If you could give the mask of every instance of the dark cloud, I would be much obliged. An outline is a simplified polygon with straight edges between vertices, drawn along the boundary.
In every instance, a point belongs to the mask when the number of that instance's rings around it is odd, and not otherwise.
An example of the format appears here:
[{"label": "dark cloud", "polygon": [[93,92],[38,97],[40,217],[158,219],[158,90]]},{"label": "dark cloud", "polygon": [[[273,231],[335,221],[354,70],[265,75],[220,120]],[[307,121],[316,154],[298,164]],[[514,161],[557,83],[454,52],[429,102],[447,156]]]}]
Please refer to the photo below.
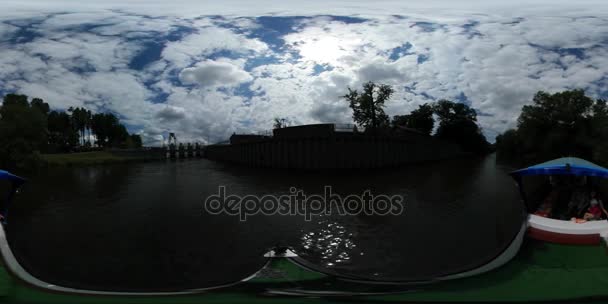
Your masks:
[{"label": "dark cloud", "polygon": [[396,65],[381,62],[379,63],[373,63],[362,67],[358,72],[359,78],[364,81],[381,81],[393,79],[404,79],[404,75],[399,71]]},{"label": "dark cloud", "polygon": [[344,120],[349,117],[350,110],[346,103],[342,104],[330,104],[322,103],[314,106],[314,107],[310,112],[310,116],[314,119],[319,122],[333,123],[336,122],[340,123],[349,122]]},{"label": "dark cloud", "polygon": [[184,119],[186,116],[186,110],[180,107],[166,106],[166,107],[156,113],[156,117],[164,121],[174,121]]}]

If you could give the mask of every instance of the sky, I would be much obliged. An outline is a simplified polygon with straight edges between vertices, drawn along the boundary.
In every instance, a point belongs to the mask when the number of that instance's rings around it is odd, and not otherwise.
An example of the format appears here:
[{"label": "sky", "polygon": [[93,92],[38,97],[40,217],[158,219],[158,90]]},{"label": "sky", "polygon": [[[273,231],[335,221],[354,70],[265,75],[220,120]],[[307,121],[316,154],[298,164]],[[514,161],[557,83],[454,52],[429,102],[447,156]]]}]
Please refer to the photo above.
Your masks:
[{"label": "sky", "polygon": [[313,0],[296,2],[275,0],[245,1],[144,0],[133,1],[19,0],[3,0],[0,4],[0,95],[16,93],[43,98],[53,109],[64,110],[70,107],[85,107],[95,112],[116,113],[132,133],[141,134],[146,145],[160,145],[169,132],[176,132],[179,141],[218,142],[235,133],[257,133],[270,130],[275,117],[287,118],[293,124],[324,123],[352,123],[352,113],[342,95],[368,81],[392,85],[396,92],[384,109],[390,116],[406,114],[424,103],[444,99],[465,103],[477,111],[479,123],[489,141],[493,142],[496,135],[514,127],[522,106],[530,103],[538,90],[550,92],[579,88],[594,98],[608,98],[608,1],[450,1],[446,0],[400,1]]}]

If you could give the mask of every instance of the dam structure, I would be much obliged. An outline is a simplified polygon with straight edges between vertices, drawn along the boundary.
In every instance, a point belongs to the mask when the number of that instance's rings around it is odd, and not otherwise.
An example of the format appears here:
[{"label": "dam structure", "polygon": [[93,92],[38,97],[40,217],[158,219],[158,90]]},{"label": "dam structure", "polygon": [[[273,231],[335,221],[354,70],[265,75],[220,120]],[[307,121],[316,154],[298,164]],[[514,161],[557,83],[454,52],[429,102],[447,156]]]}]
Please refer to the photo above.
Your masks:
[{"label": "dam structure", "polygon": [[203,155],[208,159],[264,168],[309,169],[364,169],[394,167],[405,164],[418,162],[453,158],[466,155],[456,144],[439,140],[416,130],[405,128],[399,128],[377,134],[359,133],[353,125],[321,124],[312,124],[274,129],[272,135],[238,134],[233,134],[227,143],[206,146]]}]

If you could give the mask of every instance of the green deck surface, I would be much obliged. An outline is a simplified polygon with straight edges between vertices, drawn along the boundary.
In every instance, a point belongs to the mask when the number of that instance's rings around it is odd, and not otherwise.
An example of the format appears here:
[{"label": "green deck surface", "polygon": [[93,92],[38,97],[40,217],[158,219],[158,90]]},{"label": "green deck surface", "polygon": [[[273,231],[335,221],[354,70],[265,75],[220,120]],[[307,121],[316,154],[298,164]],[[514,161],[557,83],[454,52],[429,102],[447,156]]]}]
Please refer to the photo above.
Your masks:
[{"label": "green deck surface", "polygon": [[283,259],[273,260],[270,268],[262,273],[262,277],[228,288],[197,295],[150,297],[83,296],[50,293],[24,285],[10,276],[2,269],[0,273],[0,301],[7,303],[263,303],[370,302],[497,302],[545,301],[608,300],[608,254],[605,246],[572,246],[551,244],[527,240],[516,258],[503,267],[483,275],[425,286],[401,294],[370,296],[361,296],[344,298],[332,297],[321,298],[272,296],[263,294],[266,289],[301,288],[320,290],[331,290],[349,285],[326,276],[304,270]]}]

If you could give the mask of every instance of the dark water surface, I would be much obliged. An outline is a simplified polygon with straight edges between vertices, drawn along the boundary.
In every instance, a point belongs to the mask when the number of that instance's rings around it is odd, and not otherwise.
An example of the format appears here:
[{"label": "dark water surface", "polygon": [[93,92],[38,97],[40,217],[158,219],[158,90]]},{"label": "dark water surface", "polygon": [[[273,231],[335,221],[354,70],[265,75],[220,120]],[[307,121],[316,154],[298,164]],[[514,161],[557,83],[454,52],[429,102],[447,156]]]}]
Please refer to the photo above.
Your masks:
[{"label": "dark water surface", "polygon": [[[414,280],[467,270],[488,262],[508,245],[520,227],[522,209],[514,183],[492,156],[482,159],[463,159],[414,165],[396,169],[370,172],[320,173],[243,168],[204,160],[155,162],[82,168],[56,168],[30,178],[13,204],[8,231],[8,239],[19,261],[36,276],[52,283],[83,288],[113,290],[171,290],[206,287],[241,279],[257,271],[265,262],[263,255],[270,246],[288,244],[308,261],[346,275],[389,280]],[[203,211],[204,198],[217,192],[219,185],[225,185],[229,194],[288,194],[291,186],[303,189],[307,194],[323,192],[323,187],[330,184],[339,195],[360,194],[367,188],[375,194],[403,195],[405,211],[399,216],[337,215],[314,216],[309,222],[302,216],[251,216],[245,221],[230,215],[211,215]]]}]

